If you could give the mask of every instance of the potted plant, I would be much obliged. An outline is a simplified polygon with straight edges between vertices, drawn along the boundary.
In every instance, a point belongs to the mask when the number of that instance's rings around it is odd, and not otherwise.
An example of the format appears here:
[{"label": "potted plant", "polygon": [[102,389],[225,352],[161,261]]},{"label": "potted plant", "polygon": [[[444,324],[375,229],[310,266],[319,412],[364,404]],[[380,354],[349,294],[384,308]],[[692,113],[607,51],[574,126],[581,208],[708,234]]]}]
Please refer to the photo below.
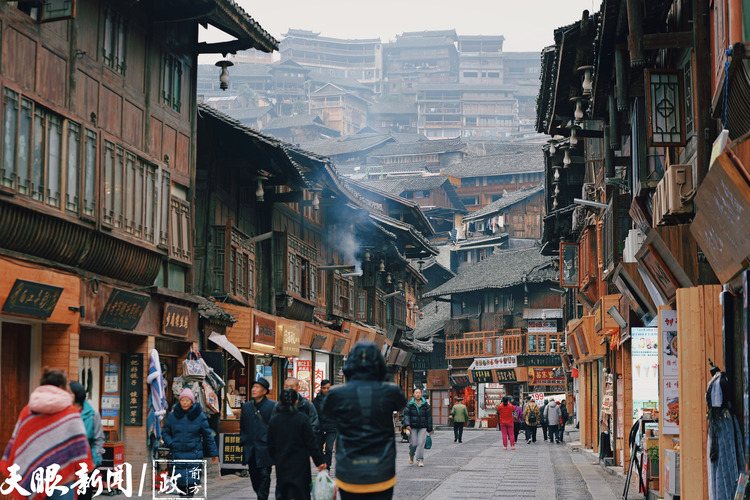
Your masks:
[{"label": "potted plant", "polygon": [[659,446],[652,446],[647,449],[646,453],[648,457],[648,468],[649,488],[653,490],[659,489]]}]

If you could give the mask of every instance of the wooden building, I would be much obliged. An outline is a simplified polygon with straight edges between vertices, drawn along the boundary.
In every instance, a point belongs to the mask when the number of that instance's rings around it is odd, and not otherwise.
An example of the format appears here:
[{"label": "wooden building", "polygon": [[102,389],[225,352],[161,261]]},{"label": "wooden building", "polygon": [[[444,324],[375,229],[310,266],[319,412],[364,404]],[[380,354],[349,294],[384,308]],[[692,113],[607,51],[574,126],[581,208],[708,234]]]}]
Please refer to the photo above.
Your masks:
[{"label": "wooden building", "polygon": [[[179,373],[178,362],[199,339],[199,299],[194,294],[192,235],[196,162],[196,66],[198,53],[227,53],[253,47],[269,53],[278,43],[232,1],[136,2],[80,0],[66,3],[4,2],[0,5],[3,61],[0,72],[3,151],[0,209],[0,300],[4,303],[0,315],[0,383],[13,392],[4,398],[0,420],[0,442],[4,447],[11,435],[16,417],[37,384],[43,365],[65,369],[70,379],[85,381],[93,407],[101,411],[108,441],[122,444],[125,460],[136,470],[151,459],[146,446],[147,375],[150,350],[159,351],[169,381]],[[198,24],[209,24],[234,35],[219,45],[198,43]],[[124,395],[125,381],[133,390]]]},{"label": "wooden building", "polygon": [[354,134],[367,124],[367,110],[368,102],[354,94],[332,84],[328,83],[313,92],[309,98],[310,112],[320,117],[326,126],[337,131],[343,136]]},{"label": "wooden building", "polygon": [[542,221],[544,214],[544,187],[541,183],[537,186],[507,193],[492,203],[463,217],[463,224],[474,224],[474,232],[487,235],[502,232],[508,233],[511,238],[519,238],[540,240],[542,235]]}]

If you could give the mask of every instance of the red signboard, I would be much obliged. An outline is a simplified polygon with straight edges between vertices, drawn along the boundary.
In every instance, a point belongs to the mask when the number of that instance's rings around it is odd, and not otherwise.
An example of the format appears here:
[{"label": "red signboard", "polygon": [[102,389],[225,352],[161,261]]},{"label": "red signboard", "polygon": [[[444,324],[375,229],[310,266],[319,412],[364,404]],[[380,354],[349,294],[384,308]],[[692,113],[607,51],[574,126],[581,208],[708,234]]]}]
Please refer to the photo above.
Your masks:
[{"label": "red signboard", "polygon": [[255,315],[254,320],[253,343],[256,344],[261,344],[269,347],[274,348],[276,344],[276,326],[275,321]]},{"label": "red signboard", "polygon": [[559,377],[554,375],[555,368],[528,368],[529,385],[565,385],[565,377]]}]

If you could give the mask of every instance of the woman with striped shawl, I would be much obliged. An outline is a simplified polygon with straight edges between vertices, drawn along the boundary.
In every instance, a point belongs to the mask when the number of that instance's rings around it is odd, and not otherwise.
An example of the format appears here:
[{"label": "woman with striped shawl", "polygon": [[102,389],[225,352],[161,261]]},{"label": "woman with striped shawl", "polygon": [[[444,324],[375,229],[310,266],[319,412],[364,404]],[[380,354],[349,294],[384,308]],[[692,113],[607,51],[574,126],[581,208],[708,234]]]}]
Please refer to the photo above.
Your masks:
[{"label": "woman with striped shawl", "polygon": [[[73,395],[66,390],[68,384],[66,375],[62,370],[45,367],[39,387],[33,391],[27,404],[21,412],[11,439],[0,462],[0,475],[7,477],[11,483],[15,479],[16,485],[11,493],[14,498],[49,499],[75,499],[75,489],[72,484],[77,480],[75,473],[80,469],[79,463],[86,463],[89,473],[93,468],[92,457],[84,425],[79,412],[73,405]],[[44,492],[44,488],[32,487],[32,482],[38,482],[39,476],[37,469],[45,470],[49,466],[59,467],[56,473],[59,477],[56,488],[48,495]]]}]

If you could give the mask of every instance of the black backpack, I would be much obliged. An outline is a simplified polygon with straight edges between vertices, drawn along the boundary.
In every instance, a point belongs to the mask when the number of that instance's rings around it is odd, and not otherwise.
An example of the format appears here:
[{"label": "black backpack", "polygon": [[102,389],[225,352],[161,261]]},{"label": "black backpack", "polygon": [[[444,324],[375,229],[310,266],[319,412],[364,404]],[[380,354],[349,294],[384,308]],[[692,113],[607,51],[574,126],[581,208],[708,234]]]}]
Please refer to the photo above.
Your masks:
[{"label": "black backpack", "polygon": [[531,425],[536,425],[537,421],[537,417],[535,412],[534,411],[530,409],[529,414],[527,420],[530,426]]}]

